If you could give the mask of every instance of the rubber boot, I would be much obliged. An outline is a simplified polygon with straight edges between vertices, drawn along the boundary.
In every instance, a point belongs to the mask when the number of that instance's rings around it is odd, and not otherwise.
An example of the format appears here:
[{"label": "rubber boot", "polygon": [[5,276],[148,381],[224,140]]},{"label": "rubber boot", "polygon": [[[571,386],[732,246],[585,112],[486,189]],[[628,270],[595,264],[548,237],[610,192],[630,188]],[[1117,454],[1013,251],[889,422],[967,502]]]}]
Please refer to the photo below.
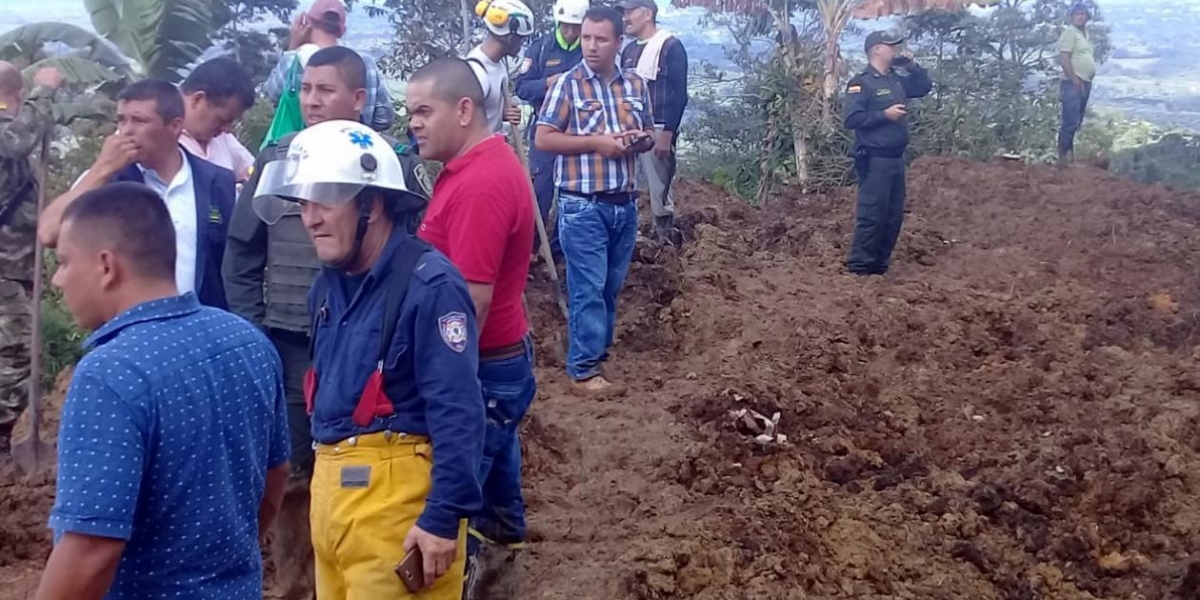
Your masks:
[{"label": "rubber boot", "polygon": [[500,545],[484,541],[477,554],[469,560],[464,589],[464,600],[523,600],[524,577],[523,560],[523,548]]},{"label": "rubber boot", "polygon": [[275,579],[279,597],[284,600],[309,600],[315,598],[314,561],[310,528],[310,495],[307,479],[292,478],[288,484],[279,514],[275,522],[272,533],[272,553],[276,574]]}]

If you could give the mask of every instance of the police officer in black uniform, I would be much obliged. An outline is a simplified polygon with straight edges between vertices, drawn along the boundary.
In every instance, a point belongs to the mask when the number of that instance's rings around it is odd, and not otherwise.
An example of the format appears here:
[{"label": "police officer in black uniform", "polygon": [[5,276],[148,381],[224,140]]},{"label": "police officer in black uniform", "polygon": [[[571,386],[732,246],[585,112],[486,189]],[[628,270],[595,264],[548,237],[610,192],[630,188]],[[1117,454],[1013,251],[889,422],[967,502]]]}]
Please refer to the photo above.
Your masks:
[{"label": "police officer in black uniform", "polygon": [[905,198],[905,152],[909,139],[907,119],[907,100],[926,96],[933,86],[928,73],[908,55],[899,53],[896,48],[904,42],[904,37],[885,31],[875,31],[867,37],[865,48],[869,61],[868,68],[848,83],[844,122],[846,127],[855,131],[854,159],[859,188],[853,245],[848,262],[849,272],[859,275],[883,275],[889,267],[890,258],[902,226]]}]

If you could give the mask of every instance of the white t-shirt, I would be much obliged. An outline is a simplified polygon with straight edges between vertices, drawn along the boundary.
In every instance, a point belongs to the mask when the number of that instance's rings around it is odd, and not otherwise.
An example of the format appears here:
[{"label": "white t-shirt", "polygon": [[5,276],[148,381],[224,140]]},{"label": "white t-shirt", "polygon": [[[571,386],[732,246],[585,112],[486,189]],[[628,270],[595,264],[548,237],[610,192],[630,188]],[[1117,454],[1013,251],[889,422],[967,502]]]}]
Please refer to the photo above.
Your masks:
[{"label": "white t-shirt", "polygon": [[504,97],[508,87],[509,72],[507,67],[504,63],[491,60],[482,50],[480,45],[469,52],[466,57],[479,80],[484,92],[484,109],[487,120],[494,133],[502,133],[504,124]]}]

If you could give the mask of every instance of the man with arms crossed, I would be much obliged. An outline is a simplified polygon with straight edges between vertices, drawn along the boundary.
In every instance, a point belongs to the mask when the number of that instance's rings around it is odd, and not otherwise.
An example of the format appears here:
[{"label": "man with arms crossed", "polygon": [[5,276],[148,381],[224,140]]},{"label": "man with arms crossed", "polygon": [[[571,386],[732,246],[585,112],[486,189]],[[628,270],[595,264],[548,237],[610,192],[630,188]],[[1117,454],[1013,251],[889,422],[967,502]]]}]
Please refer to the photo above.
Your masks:
[{"label": "man with arms crossed", "polygon": [[174,278],[175,241],[169,213],[157,193],[138,183],[117,183],[81,195],[65,212],[53,284],[62,290],[68,308],[82,328],[96,329],[84,344],[91,350],[77,366],[63,409],[59,437],[56,501],[49,520],[57,538],[36,597],[40,600],[70,600],[156,598],[247,600],[261,598],[262,576],[259,538],[277,511],[288,473],[288,440],[279,360],[269,342],[252,326],[228,312],[201,306],[194,293],[179,295]]}]

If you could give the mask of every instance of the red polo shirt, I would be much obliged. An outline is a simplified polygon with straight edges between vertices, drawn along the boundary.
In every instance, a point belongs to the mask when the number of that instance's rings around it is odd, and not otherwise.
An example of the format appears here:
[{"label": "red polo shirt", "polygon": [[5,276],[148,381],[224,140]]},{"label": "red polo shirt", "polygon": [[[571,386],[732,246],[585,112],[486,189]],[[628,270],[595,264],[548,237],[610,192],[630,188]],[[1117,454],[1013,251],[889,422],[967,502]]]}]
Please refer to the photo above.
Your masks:
[{"label": "red polo shirt", "polygon": [[419,237],[447,255],[468,282],[494,285],[493,299],[480,339],[480,350],[496,349],[519,342],[528,332],[528,324],[522,300],[529,270],[535,230],[532,193],[529,182],[517,156],[502,136],[496,135],[480,143],[463,155],[445,164],[434,185],[431,200],[418,233]]}]

